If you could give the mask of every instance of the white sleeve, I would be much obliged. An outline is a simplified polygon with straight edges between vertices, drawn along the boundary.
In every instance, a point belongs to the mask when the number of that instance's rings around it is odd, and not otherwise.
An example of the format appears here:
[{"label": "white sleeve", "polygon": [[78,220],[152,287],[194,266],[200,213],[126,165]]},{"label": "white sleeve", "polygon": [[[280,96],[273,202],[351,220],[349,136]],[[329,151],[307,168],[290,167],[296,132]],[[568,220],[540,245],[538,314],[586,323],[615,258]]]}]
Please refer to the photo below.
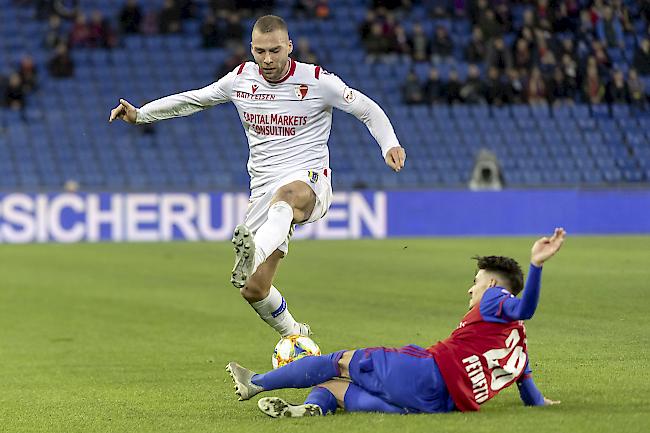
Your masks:
[{"label": "white sleeve", "polygon": [[236,74],[234,70],[217,81],[203,88],[184,92],[164,97],[146,104],[137,110],[136,124],[138,124],[154,122],[175,117],[187,116],[212,106],[230,101],[233,84]]},{"label": "white sleeve", "polygon": [[385,158],[388,150],[394,147],[399,147],[400,145],[390,121],[385,113],[377,103],[362,93],[349,87],[337,76],[329,73],[322,73],[321,78],[323,91],[326,104],[344,111],[353,115],[365,124],[371,134],[378,143],[381,149],[383,157]]}]

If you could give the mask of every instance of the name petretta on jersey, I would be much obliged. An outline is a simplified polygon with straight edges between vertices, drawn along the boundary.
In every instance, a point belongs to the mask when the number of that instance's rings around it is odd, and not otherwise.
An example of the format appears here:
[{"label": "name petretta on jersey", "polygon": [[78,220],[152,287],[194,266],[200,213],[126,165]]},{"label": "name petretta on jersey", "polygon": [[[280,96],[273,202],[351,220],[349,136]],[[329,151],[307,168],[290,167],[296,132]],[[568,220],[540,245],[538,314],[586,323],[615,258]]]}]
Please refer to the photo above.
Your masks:
[{"label": "name petretta on jersey", "polygon": [[236,98],[256,100],[275,100],[276,96],[275,94],[262,94],[264,93],[256,94],[250,93],[242,91],[235,91],[235,94]]},{"label": "name petretta on jersey", "polygon": [[469,378],[472,383],[472,387],[476,403],[480,404],[486,401],[489,397],[488,386],[487,382],[480,359],[477,355],[473,355],[462,360]]},{"label": "name petretta on jersey", "polygon": [[264,135],[287,136],[293,136],[296,134],[296,130],[295,126],[304,126],[307,122],[307,116],[286,115],[274,114],[264,114],[243,112],[244,121],[250,124],[250,128],[258,134]]}]

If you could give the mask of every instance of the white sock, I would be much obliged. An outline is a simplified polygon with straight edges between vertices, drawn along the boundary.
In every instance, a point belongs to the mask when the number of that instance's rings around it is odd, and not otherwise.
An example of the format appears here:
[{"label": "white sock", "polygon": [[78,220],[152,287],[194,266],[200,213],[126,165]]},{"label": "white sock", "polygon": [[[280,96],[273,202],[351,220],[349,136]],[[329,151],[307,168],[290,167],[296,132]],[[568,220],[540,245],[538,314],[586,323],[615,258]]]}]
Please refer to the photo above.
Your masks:
[{"label": "white sock", "polygon": [[295,321],[287,307],[286,302],[275,286],[271,286],[269,294],[265,299],[250,304],[256,311],[260,317],[283,337],[287,336],[300,334],[300,324]]},{"label": "white sock", "polygon": [[286,240],[290,230],[293,219],[293,209],[289,204],[283,201],[275,202],[270,208],[267,215],[267,219],[257,231],[254,238],[255,242],[255,259],[253,268],[253,272]]}]

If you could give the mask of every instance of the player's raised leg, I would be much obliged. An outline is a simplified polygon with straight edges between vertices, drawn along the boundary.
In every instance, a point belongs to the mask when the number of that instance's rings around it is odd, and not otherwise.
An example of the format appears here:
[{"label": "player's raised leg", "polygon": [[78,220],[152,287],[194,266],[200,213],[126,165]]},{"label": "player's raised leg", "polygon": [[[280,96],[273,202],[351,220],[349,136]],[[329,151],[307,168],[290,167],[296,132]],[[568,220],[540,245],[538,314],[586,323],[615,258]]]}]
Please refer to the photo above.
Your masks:
[{"label": "player's raised leg", "polygon": [[266,220],[255,234],[255,246],[253,272],[286,241],[293,224],[301,223],[308,220],[316,204],[316,193],[303,181],[294,181],[279,188],[271,201]]}]

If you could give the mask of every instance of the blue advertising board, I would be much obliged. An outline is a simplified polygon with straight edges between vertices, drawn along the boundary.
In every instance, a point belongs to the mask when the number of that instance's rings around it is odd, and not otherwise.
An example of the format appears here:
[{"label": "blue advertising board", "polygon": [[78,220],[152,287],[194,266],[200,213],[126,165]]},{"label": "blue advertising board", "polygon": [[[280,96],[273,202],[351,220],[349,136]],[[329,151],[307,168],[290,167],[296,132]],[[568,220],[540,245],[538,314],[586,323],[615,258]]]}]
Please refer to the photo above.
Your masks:
[{"label": "blue advertising board", "polygon": [[[563,225],[571,234],[650,234],[650,190],[509,190],[497,192],[420,190],[416,191],[372,191],[335,193],[329,212],[322,220],[297,228],[295,238],[340,239],[432,236],[534,235],[547,232],[554,227]],[[93,242],[199,240],[217,241],[230,239],[234,226],[244,220],[249,198],[245,193],[198,193],[75,193],[35,194],[13,193],[0,195],[0,243],[53,242]]]}]

